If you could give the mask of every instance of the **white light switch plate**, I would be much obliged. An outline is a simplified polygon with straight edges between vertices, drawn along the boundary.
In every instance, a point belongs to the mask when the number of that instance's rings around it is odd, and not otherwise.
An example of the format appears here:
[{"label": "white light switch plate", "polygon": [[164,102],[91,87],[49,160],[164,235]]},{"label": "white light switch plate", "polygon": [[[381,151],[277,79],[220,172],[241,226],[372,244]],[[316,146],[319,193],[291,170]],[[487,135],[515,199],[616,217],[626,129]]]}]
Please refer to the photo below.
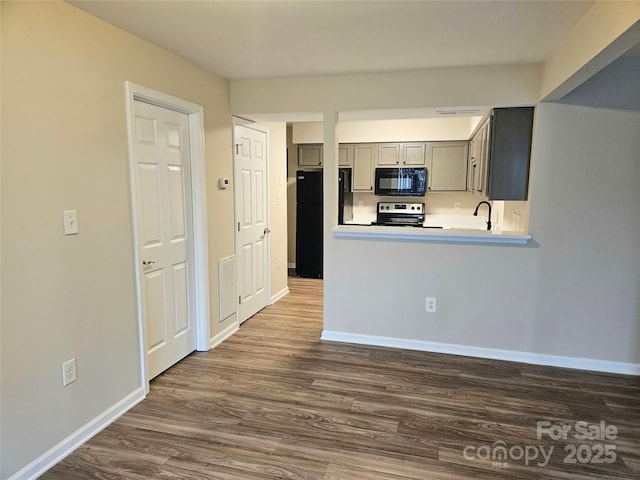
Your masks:
[{"label": "white light switch plate", "polygon": [[77,210],[63,210],[64,234],[67,235],[74,235],[79,233],[77,214]]}]

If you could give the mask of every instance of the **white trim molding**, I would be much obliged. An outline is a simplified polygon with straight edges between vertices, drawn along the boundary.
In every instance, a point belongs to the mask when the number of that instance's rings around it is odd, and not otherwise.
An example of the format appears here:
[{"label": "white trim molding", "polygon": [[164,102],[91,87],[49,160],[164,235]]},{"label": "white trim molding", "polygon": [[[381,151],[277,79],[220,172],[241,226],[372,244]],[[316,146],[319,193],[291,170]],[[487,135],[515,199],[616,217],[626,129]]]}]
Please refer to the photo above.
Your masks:
[{"label": "white trim molding", "polygon": [[627,375],[640,376],[640,364],[608,361],[604,360],[553,355],[537,353],[516,351],[434,342],[349,333],[323,330],[321,340],[395,348],[482,358],[509,361],[539,365]]},{"label": "white trim molding", "polygon": [[139,387],[121,400],[99,415],[43,454],[14,474],[7,480],[29,480],[37,478],[72,452],[108,426],[118,418],[144,399],[146,393],[144,387]]},{"label": "white trim molding", "polygon": [[275,294],[271,297],[270,305],[274,304],[275,303],[290,293],[289,287],[287,286]]},{"label": "white trim molding", "polygon": [[129,154],[134,240],[134,251],[136,266],[137,307],[141,372],[141,384],[148,393],[147,364],[141,295],[141,274],[137,232],[138,219],[137,215],[135,173],[135,142],[134,101],[138,100],[161,107],[187,114],[189,125],[193,238],[193,282],[194,312],[196,331],[196,349],[202,351],[207,351],[210,347],[210,311],[209,286],[206,175],[205,164],[203,106],[129,82],[125,82],[127,121],[129,140]]},{"label": "white trim molding", "polygon": [[235,321],[231,324],[221,332],[216,335],[210,339],[210,347],[211,349],[215,348],[238,331],[239,327],[237,321]]}]

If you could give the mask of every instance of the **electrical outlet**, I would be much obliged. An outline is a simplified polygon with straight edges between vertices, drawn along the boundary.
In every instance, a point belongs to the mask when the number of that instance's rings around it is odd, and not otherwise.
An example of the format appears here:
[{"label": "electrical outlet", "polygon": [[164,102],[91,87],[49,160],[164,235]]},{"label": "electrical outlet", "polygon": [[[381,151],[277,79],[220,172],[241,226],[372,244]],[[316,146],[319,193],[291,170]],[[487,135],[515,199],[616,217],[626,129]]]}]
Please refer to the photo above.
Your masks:
[{"label": "electrical outlet", "polygon": [[436,313],[437,311],[437,305],[436,298],[434,297],[427,297],[426,300],[426,312],[431,313]]},{"label": "electrical outlet", "polygon": [[460,210],[461,204],[459,201],[457,201],[455,202],[454,203],[454,209],[458,210],[459,208]]},{"label": "electrical outlet", "polygon": [[76,358],[72,358],[62,364],[62,372],[63,388],[70,384],[76,381],[77,377]]}]

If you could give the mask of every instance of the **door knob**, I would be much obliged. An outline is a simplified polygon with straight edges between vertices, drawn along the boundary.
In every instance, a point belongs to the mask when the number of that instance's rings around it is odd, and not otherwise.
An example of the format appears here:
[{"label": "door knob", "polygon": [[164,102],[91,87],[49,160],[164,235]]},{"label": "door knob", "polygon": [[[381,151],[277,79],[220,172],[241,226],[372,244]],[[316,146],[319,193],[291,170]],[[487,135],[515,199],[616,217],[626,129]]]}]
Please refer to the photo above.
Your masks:
[{"label": "door knob", "polygon": [[267,226],[263,231],[263,232],[259,240],[263,240],[268,233],[270,233],[270,230]]}]

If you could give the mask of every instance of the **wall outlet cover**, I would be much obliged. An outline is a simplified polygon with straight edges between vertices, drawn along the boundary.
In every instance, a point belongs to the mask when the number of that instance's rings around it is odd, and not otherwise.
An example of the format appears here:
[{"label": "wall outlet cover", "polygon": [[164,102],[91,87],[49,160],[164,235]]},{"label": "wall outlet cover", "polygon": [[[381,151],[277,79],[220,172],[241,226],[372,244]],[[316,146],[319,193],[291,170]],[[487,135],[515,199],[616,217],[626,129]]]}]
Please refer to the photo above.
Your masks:
[{"label": "wall outlet cover", "polygon": [[426,300],[426,304],[425,309],[426,307],[426,312],[431,313],[436,313],[437,311],[437,302],[435,297],[427,297]]},{"label": "wall outlet cover", "polygon": [[62,364],[62,372],[63,388],[70,384],[77,380],[77,373],[76,358],[72,358]]}]

